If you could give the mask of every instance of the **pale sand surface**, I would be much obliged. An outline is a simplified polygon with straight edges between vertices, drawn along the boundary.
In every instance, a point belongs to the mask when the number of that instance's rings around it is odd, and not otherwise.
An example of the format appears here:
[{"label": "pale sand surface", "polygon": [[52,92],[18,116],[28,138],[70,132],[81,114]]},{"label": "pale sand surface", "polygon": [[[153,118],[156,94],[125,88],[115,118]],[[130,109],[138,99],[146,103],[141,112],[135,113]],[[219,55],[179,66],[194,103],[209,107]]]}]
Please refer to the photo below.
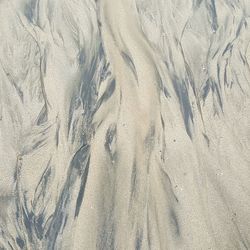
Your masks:
[{"label": "pale sand surface", "polygon": [[0,6],[0,249],[91,250],[234,250],[250,249],[250,13],[250,2],[246,0],[43,0],[1,0]]}]

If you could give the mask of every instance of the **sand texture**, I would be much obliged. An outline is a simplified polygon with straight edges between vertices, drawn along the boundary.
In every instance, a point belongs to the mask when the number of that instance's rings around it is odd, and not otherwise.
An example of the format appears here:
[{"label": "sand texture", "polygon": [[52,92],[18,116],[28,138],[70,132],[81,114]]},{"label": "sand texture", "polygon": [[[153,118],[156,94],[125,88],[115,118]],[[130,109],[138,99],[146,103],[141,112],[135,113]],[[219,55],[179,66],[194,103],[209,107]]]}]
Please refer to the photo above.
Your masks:
[{"label": "sand texture", "polygon": [[250,248],[250,0],[0,0],[0,250],[246,250]]}]

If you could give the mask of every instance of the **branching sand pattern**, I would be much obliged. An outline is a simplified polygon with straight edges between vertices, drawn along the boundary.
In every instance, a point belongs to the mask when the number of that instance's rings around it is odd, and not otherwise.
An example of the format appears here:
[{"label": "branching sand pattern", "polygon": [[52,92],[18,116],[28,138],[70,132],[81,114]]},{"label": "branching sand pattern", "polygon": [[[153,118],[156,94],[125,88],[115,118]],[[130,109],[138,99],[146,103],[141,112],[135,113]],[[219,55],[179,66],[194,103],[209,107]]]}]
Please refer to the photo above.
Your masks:
[{"label": "branching sand pattern", "polygon": [[235,250],[250,249],[250,26],[250,0],[31,0],[1,0],[0,5],[0,226],[0,249],[63,250],[79,249],[88,250]]}]

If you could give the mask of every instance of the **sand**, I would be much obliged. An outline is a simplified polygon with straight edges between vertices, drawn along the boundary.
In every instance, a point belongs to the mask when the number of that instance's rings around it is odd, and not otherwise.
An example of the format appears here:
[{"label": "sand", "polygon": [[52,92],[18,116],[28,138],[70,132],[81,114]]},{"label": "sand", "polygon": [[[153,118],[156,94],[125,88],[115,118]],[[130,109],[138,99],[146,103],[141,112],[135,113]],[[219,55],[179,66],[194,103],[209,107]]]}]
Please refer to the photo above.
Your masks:
[{"label": "sand", "polygon": [[249,27],[250,3],[246,0],[186,0],[73,0],[2,0],[0,4],[0,231],[0,249],[69,250],[150,250],[233,250],[250,249],[250,31]]}]

